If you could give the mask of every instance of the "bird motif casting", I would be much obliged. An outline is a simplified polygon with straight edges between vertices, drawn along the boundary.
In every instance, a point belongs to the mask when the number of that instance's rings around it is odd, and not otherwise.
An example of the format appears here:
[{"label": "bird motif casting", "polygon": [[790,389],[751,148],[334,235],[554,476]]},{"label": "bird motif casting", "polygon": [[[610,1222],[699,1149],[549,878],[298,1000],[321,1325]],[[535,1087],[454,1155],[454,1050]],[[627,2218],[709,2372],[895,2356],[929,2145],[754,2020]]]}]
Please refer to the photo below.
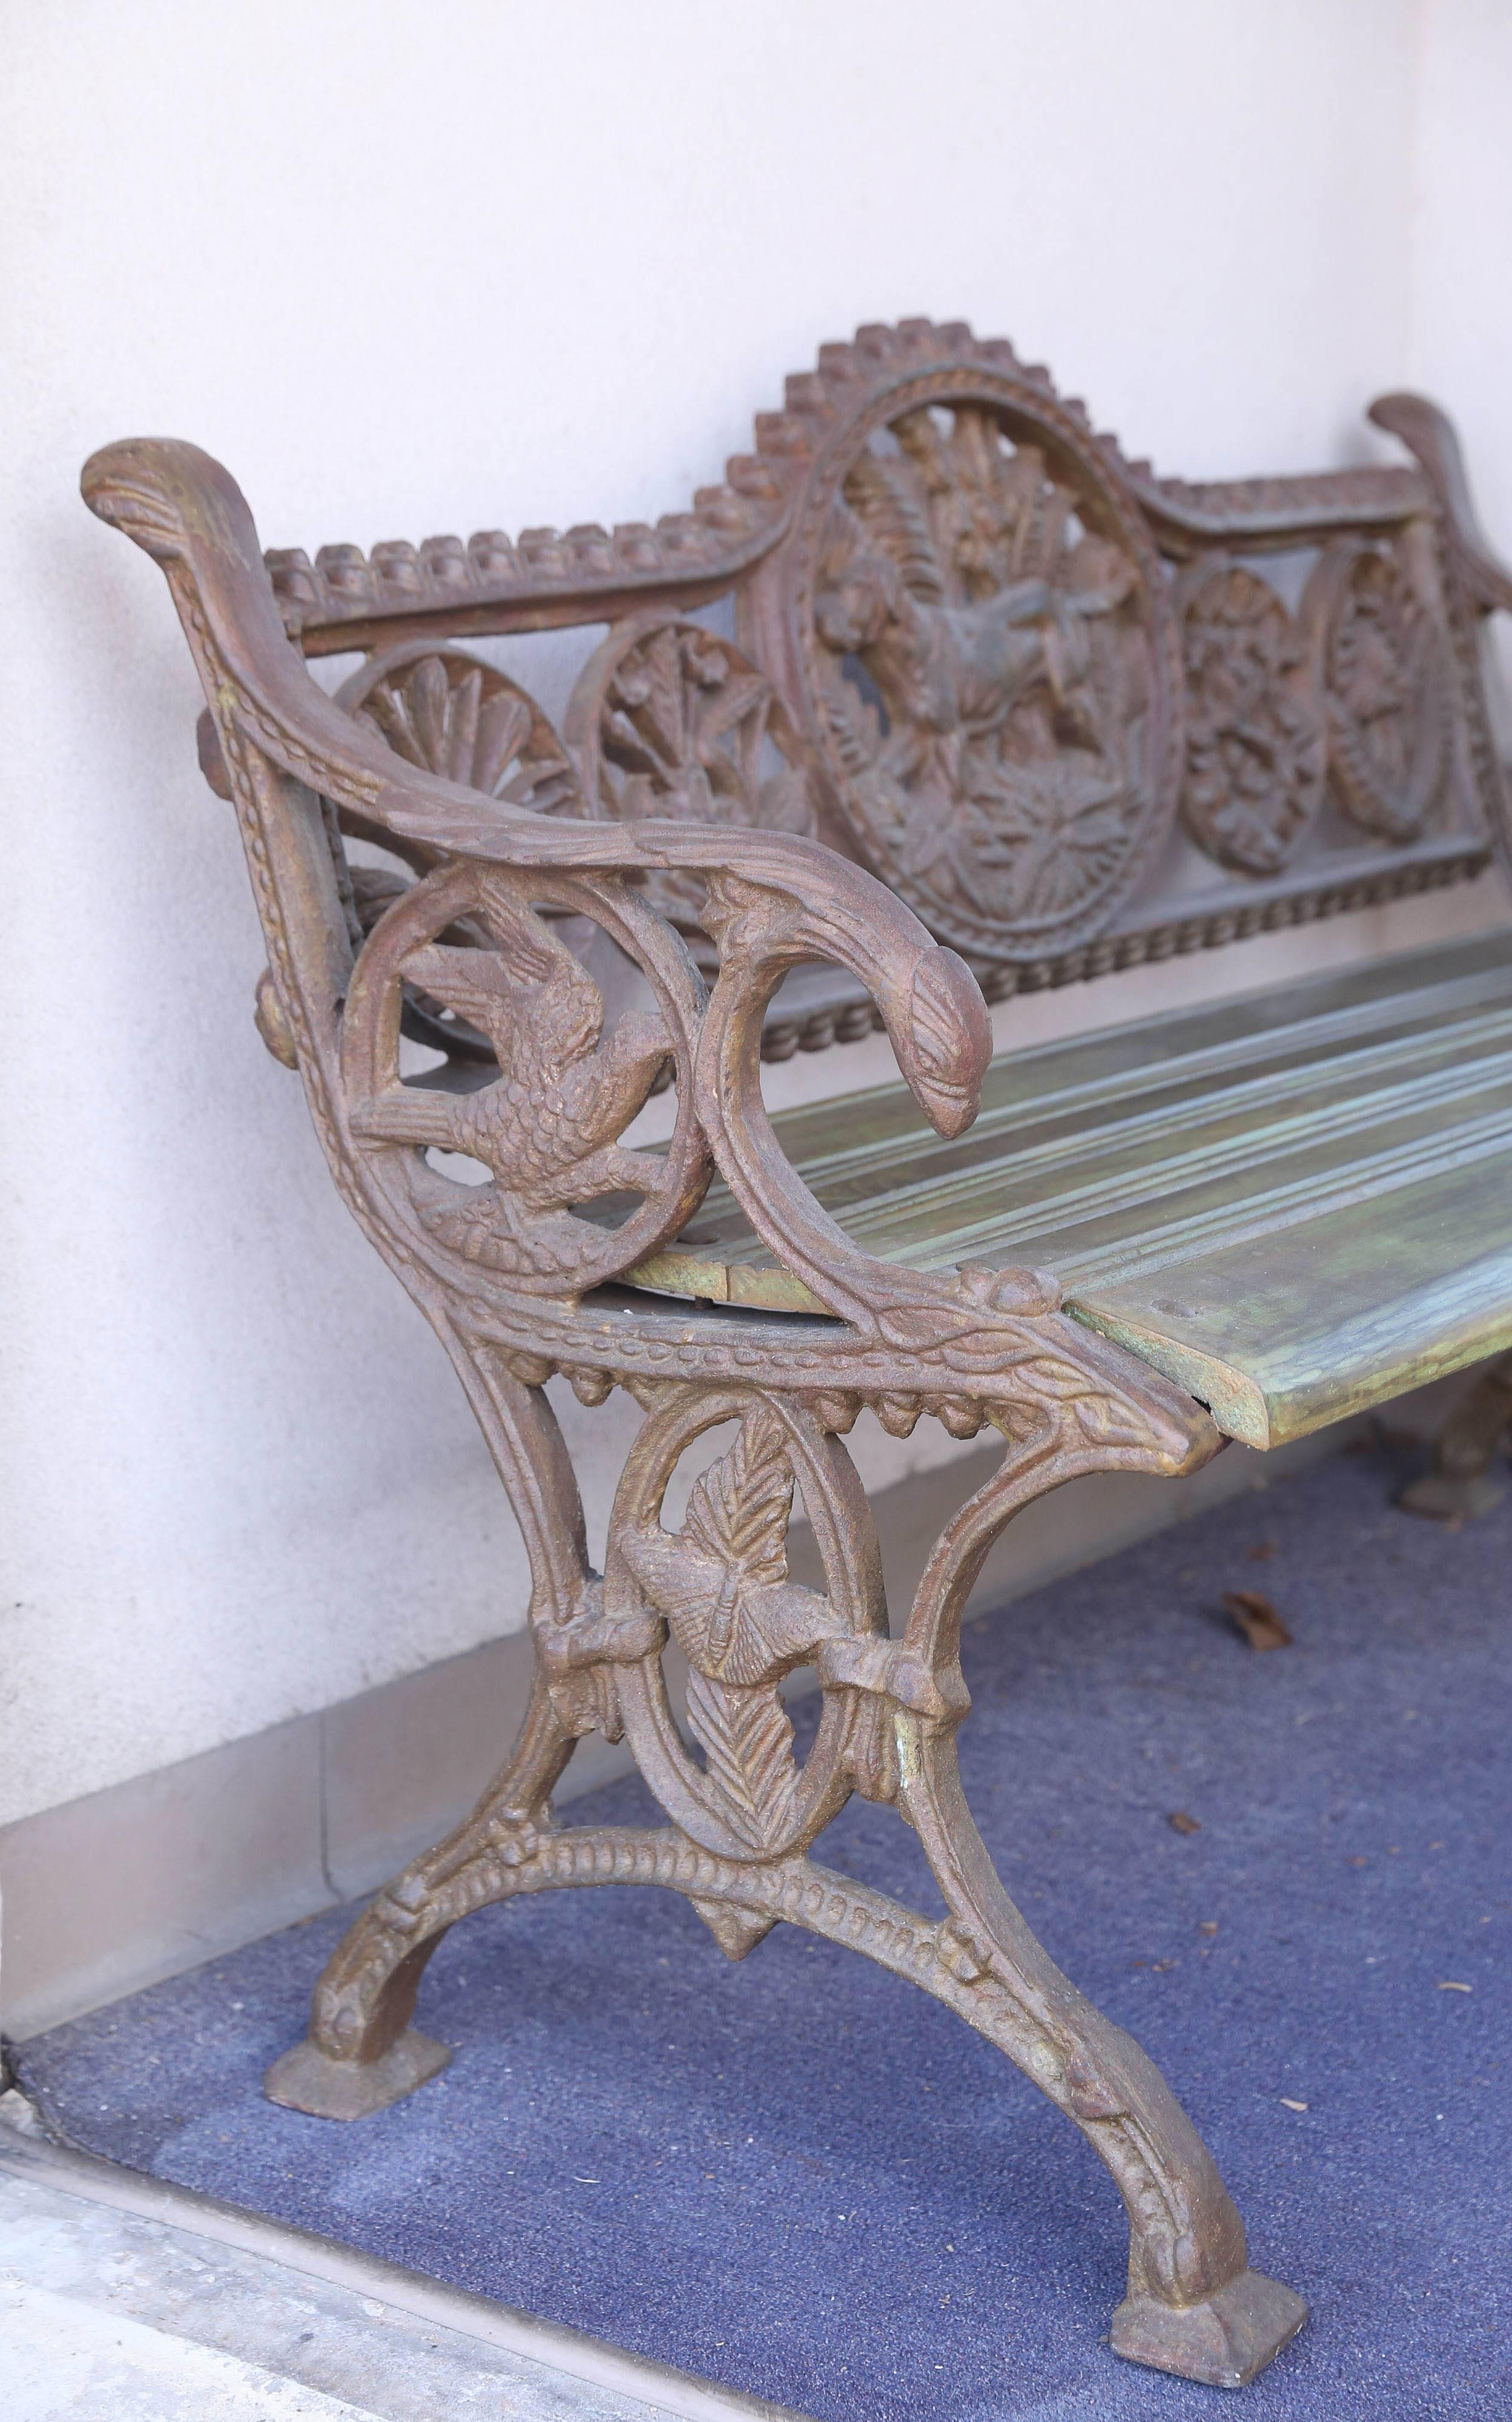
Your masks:
[{"label": "bird motif casting", "polygon": [[479,911],[496,950],[433,941],[407,954],[405,979],[485,1034],[498,1062],[498,1078],[466,1094],[393,1086],[353,1124],[371,1138],[443,1148],[473,1157],[493,1172],[501,1208],[538,1216],[622,1189],[647,1195],[660,1180],[661,1159],[622,1147],[616,1140],[644,1104],[671,1046],[660,1015],[637,1010],[621,1016],[605,1043],[603,998],[585,967],[542,920],[518,905],[503,884],[485,875],[479,882]]}]

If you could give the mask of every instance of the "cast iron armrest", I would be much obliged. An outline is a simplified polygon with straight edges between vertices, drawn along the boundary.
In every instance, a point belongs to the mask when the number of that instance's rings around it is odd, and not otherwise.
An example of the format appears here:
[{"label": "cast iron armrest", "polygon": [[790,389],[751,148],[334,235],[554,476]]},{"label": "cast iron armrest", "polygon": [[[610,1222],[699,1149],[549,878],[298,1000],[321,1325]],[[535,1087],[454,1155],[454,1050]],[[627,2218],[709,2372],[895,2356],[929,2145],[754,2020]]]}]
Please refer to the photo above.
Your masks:
[{"label": "cast iron armrest", "polygon": [[[351,963],[318,852],[291,843],[311,791],[365,829],[448,861],[593,882],[653,868],[696,869],[709,883],[709,923],[721,944],[721,971],[686,1056],[685,1075],[714,1156],[771,1249],[841,1314],[874,1329],[883,1298],[908,1328],[953,1325],[962,1304],[951,1281],[869,1262],[822,1210],[786,1162],[768,1122],[760,1092],[760,1038],[764,1009],[784,973],[805,961],[829,960],[852,971],[878,1004],[905,1079],[937,1131],[954,1137],[972,1123],[991,1049],[991,1025],[974,977],[884,885],[820,842],[793,836],[661,821],[600,823],[530,813],[407,764],[323,693],[284,631],[249,510],[228,473],[202,450],[177,441],[134,439],[102,449],[84,468],[85,500],[163,565],[193,652],[244,826],[270,947],[275,982],[317,1111],[344,1119],[336,1065]],[[991,1272],[967,1282],[973,1320],[1049,1309],[1059,1293],[1036,1272]]]},{"label": "cast iron armrest", "polygon": [[1457,567],[1474,610],[1483,614],[1497,610],[1512,611],[1512,573],[1499,560],[1481,526],[1471,495],[1457,432],[1448,416],[1431,399],[1408,391],[1395,391],[1378,398],[1369,407],[1370,421],[1399,438],[1417,460],[1441,509]]}]

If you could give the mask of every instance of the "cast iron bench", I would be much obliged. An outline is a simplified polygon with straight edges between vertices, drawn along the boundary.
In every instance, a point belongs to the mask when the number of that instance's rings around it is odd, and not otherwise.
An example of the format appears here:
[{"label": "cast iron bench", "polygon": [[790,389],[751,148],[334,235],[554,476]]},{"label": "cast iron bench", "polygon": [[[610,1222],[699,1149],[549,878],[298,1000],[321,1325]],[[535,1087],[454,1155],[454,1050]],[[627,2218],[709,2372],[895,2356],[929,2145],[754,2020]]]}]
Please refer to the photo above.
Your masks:
[{"label": "cast iron bench", "polygon": [[[959,1616],[989,1546],[1017,1508],[1081,1472],[1189,1473],[1234,1436],[1266,1448],[1512,1345],[1512,971],[1500,936],[993,1060],[991,1000],[1477,876],[1508,841],[1483,691],[1476,619],[1512,597],[1472,521],[1453,434],[1429,404],[1395,396],[1372,413],[1416,458],[1303,478],[1187,486],[1129,464],[1007,345],[914,322],[828,349],[692,513],[645,525],[267,555],[226,471],[188,445],[129,441],[93,457],[85,495],[164,565],[205,688],[201,763],[239,814],[270,959],[256,1005],[263,1041],[301,1077],[338,1187],[450,1354],[516,1510],[533,1571],[534,1701],[510,1758],[470,1818],[376,1896],[319,1979],[309,2037],[269,2073],[275,2100],[350,2119],[409,2093],[449,2058],[410,2022],[423,1966],[451,1923],[512,1894],[619,1880],[682,1892],[736,1960],[781,1919],[860,1950],[935,1994],[1008,2054],[1088,2135],[1126,2198],[1132,2253],[1111,2341],[1124,2355],[1214,2383],[1247,2381],[1301,2324],[1301,2300],[1247,2267],[1243,2226],[1205,2147],[1152,2063],[1058,1973],[995,1877],[958,1786]],[[1000,1433],[1001,1465],[944,1529],[906,1615],[890,1629],[869,1508],[843,1439],[864,1407],[898,1434],[928,1415],[956,1437]],[[919,1835],[949,1911],[937,1924],[813,1862],[810,1846],[853,1790],[894,1806]],[[577,1486],[544,1387],[559,1373],[589,1405],[623,1387],[645,1414],[620,1479],[602,1578],[589,1567]],[[885,1026],[906,1083],[767,1119],[760,1062]],[[627,1738],[669,1822],[646,1830],[558,1824],[549,1799],[580,1736]],[[588,636],[559,730],[512,675],[456,641],[574,627]],[[800,1766],[779,1684],[808,1665],[823,1691],[816,1738]],[[680,1521],[663,1520],[664,1492],[688,1449],[728,1423]],[[798,1490],[826,1586],[790,1578],[785,1539]],[[670,1637],[689,1659],[685,1732],[673,1721],[661,1659]],[[333,701],[303,659],[344,653],[361,661]],[[1486,1463],[1509,1405],[1480,1408]]]}]

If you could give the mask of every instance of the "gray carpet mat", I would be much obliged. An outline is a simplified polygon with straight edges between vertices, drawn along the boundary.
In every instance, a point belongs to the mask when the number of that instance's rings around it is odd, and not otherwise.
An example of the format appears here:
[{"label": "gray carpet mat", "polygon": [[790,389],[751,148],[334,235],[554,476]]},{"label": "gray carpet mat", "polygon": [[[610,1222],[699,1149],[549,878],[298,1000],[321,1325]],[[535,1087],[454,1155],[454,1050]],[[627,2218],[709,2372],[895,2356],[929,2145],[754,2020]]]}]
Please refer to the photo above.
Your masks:
[{"label": "gray carpet mat", "polygon": [[[960,1738],[967,1790],[1009,1888],[1063,1967],[1152,2052],[1205,2134],[1248,2223],[1252,2259],[1310,2299],[1309,2327],[1240,2400],[1250,2422],[1488,2422],[1512,2414],[1512,2132],[1508,2114],[1512,1643],[1512,1506],[1454,1533],[1393,1511],[1394,1460],[1387,1451],[1343,1456],[1063,1581],[969,1630],[964,1659],[974,1704]],[[781,1927],[739,1967],[727,1966],[697,1917],[674,1895],[626,1889],[546,1895],[477,1915],[452,1932],[423,1984],[418,2022],[457,2048],[451,2068],[406,2102],[347,2127],[271,2107],[258,2090],[263,2067],[301,2034],[310,1984],[345,1919],[325,1915],[29,2042],[21,2076],[75,2143],[833,2422],[1110,2422],[1210,2412],[1221,2394],[1122,2366],[1105,2343],[1127,2244],[1116,2193],[1082,2140],[1002,2058],[926,1996],[855,1957]],[[855,1802],[820,1844],[826,1863],[936,1911],[913,1838],[890,1813]],[[1219,1612],[1233,1588],[1262,1589],[1284,1612],[1296,1644],[1258,1655]],[[654,1813],[636,1782],[574,1803],[573,1818],[644,1822]]]}]

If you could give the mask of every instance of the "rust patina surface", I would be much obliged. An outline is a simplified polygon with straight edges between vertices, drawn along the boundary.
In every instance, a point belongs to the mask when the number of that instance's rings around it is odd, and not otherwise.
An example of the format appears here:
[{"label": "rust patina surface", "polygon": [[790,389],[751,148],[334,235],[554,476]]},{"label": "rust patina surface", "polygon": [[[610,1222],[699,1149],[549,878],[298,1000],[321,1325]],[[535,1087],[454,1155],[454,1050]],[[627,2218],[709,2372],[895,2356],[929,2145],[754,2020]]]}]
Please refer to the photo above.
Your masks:
[{"label": "rust patina surface", "polygon": [[[685,1894],[734,1960],[783,1920],[849,1944],[921,1985],[1002,2050],[1088,2137],[1128,2209],[1130,2269],[1111,2343],[1133,2359],[1224,2385],[1248,2380],[1301,2324],[1301,2300],[1248,2267],[1242,2225],[1207,2152],[1153,2064],[1057,1971],[992,1872],[957,1780],[960,1612],[989,1546],[1019,1507],[1081,1472],[1189,1473],[1235,1434],[1265,1445],[1504,1343],[1512,1286],[1501,1228],[1512,1003],[1498,945],[993,1062],[985,997],[1089,976],[1475,875],[1506,845],[1504,803],[1482,693],[1476,619],[1512,594],[1476,532],[1448,424],[1414,398],[1375,407],[1416,460],[1312,477],[1188,486],[1131,464],[1009,346],[915,322],[827,349],[719,486],[662,524],[269,554],[227,472],[189,445],[133,440],[92,458],[85,495],[164,568],[202,679],[201,763],[239,816],[268,953],[255,1011],[267,1047],[300,1076],[337,1187],[449,1353],[518,1516],[531,1564],[536,1694],[521,1737],[470,1819],[380,1894],[318,1981],[309,2038],[274,2066],[267,2091],[305,2111],[354,2119],[415,2088],[449,2057],[411,2024],[418,1977],[446,1928],[486,1902],[562,1886],[652,1883]],[[843,1439],[864,1407],[900,1435],[922,1419],[1002,1439],[1001,1465],[941,1533],[909,1609],[887,1609],[873,1519]],[[893,1806],[919,1835],[948,1912],[929,1919],[823,1867],[812,1846],[852,1791]],[[591,1406],[621,1387],[642,1408],[597,1573],[546,1381],[559,1374]],[[891,1039],[903,1083],[772,1124],[760,1062],[877,1027]],[[559,1826],[550,1795],[579,1738],[626,1738],[668,1819],[653,1830]],[[573,625],[592,634],[559,730],[513,677],[459,641]],[[816,1740],[800,1764],[779,1685],[806,1665],[823,1693]],[[796,1495],[815,1534],[824,1586],[794,1581],[785,1548]],[[673,1642],[690,1666],[685,1736],[673,1719],[661,1659]],[[309,678],[306,656],[362,656],[334,700]],[[667,1511],[673,1474],[717,1431],[682,1516]],[[1505,1385],[1468,1423],[1473,1442],[1504,1421]],[[625,1138],[669,1086],[658,1140]]]}]

